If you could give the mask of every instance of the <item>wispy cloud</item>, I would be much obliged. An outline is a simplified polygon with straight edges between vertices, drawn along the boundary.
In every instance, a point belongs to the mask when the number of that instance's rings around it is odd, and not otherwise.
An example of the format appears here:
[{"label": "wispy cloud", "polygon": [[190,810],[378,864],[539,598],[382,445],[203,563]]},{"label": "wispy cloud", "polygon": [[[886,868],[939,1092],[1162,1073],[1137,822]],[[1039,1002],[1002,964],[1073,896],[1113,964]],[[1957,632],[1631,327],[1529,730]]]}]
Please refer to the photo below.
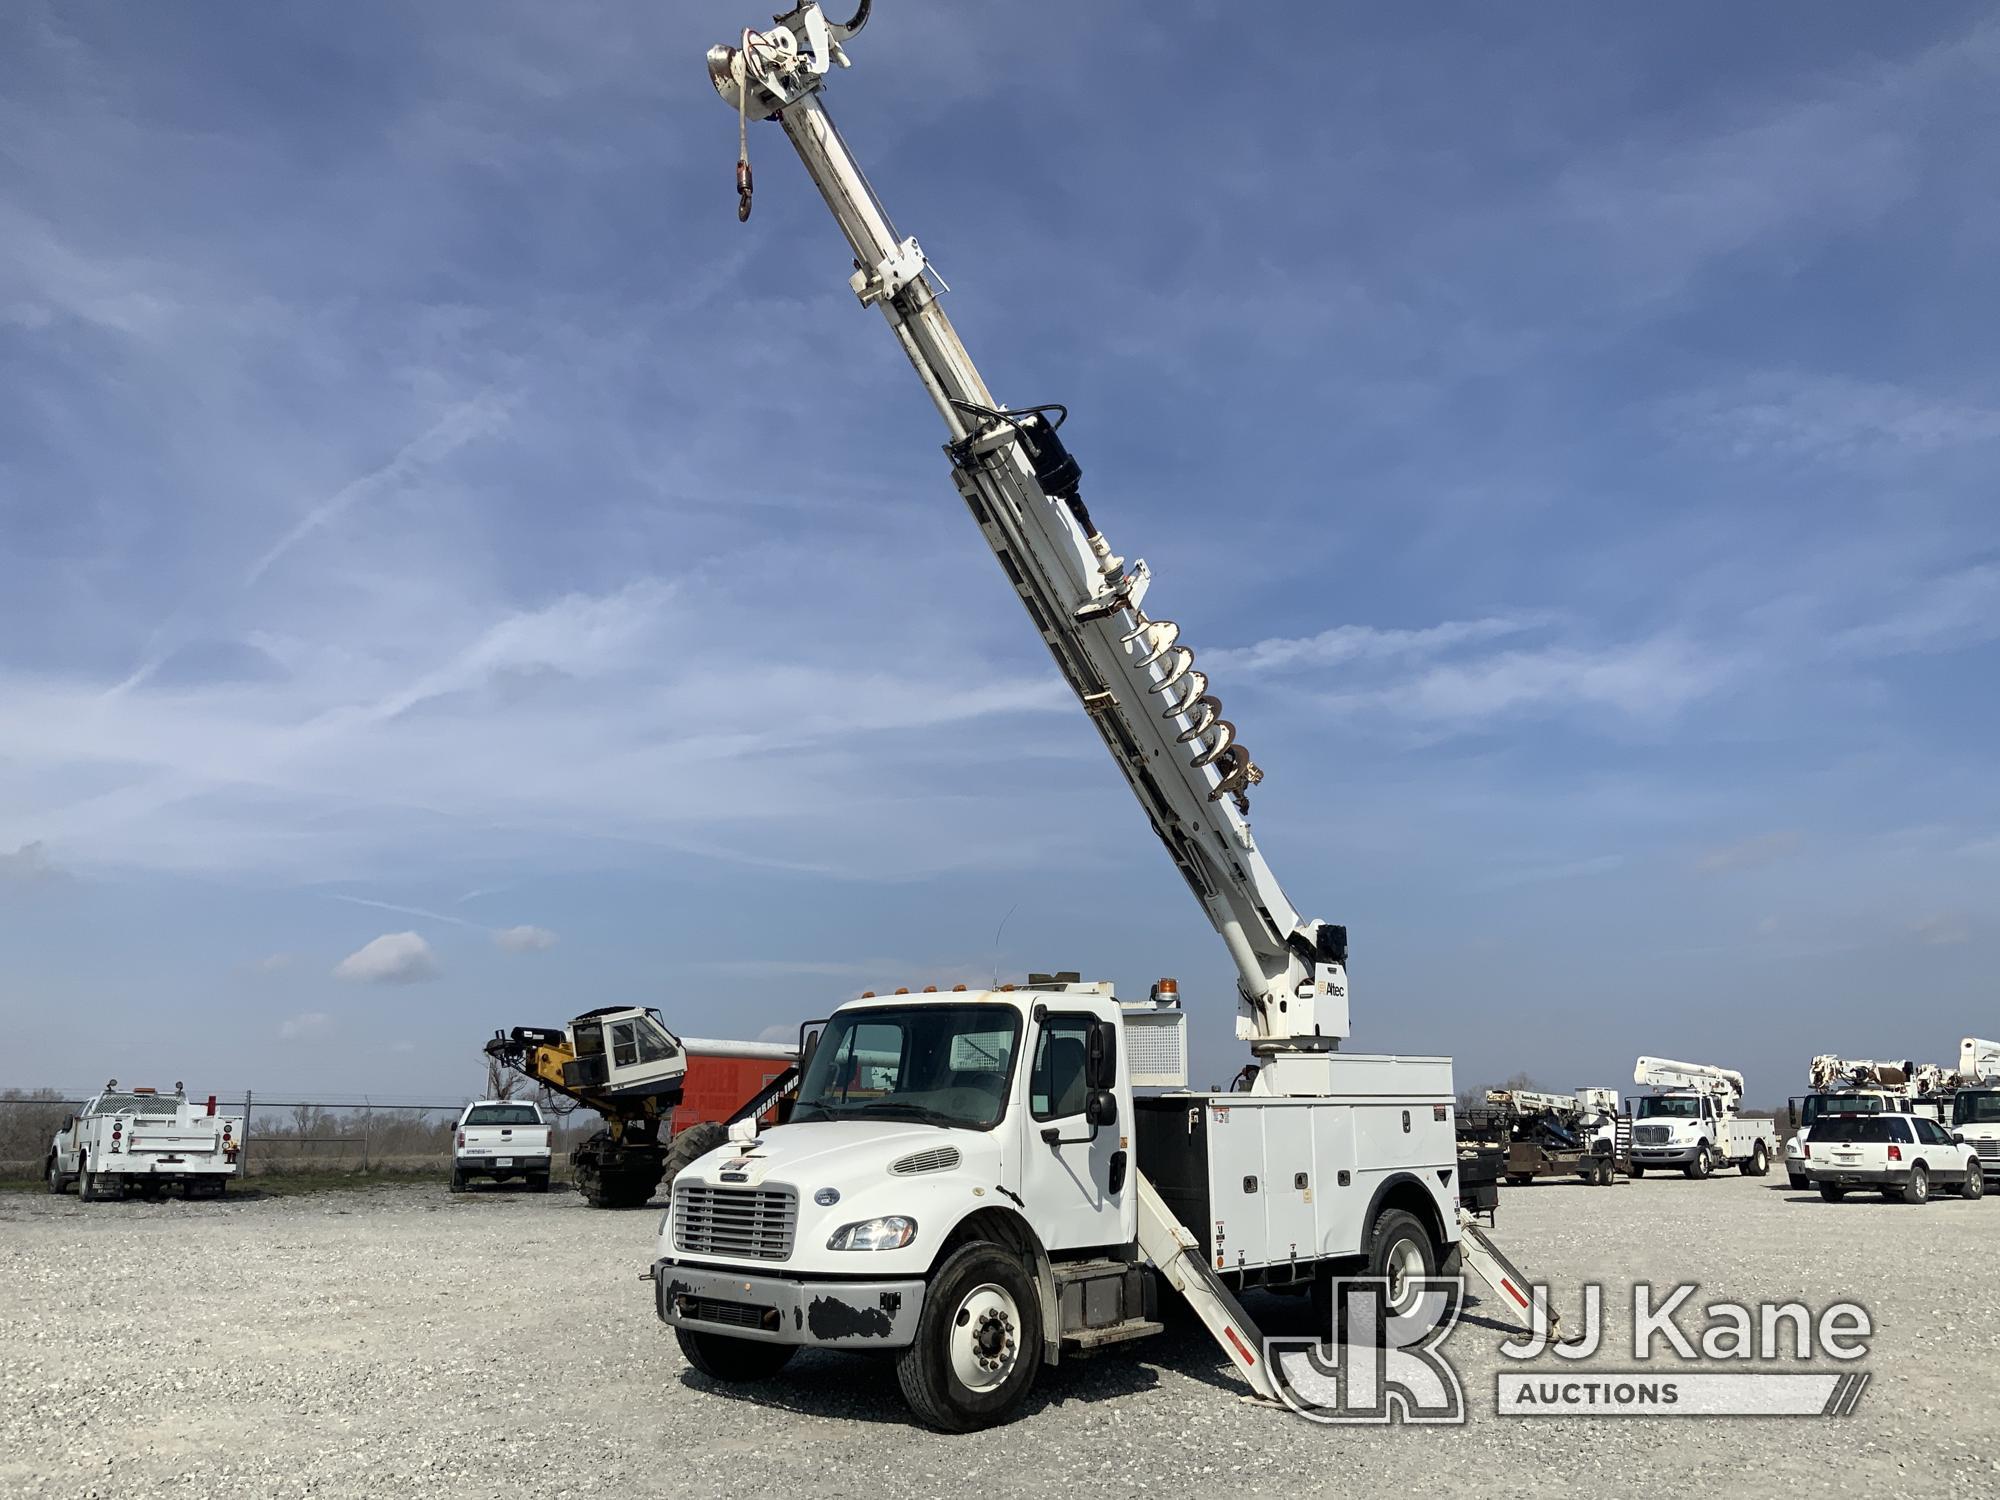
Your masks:
[{"label": "wispy cloud", "polygon": [[0,883],[11,882],[25,884],[46,882],[59,878],[63,873],[49,856],[45,845],[39,840],[24,843],[10,853],[0,853]]},{"label": "wispy cloud", "polygon": [[1703,874],[1720,874],[1764,867],[1797,853],[1804,841],[1798,830],[1778,830],[1752,836],[1704,851],[1697,861],[1697,869]]},{"label": "wispy cloud", "polygon": [[357,983],[409,984],[437,978],[441,970],[428,943],[417,933],[407,932],[380,935],[343,959],[333,968],[335,977]]},{"label": "wispy cloud", "polygon": [[456,926],[478,929],[482,925],[463,918],[433,911],[425,908],[338,893],[332,893],[332,899],[358,906],[412,916]]},{"label": "wispy cloud", "polygon": [[331,1017],[323,1012],[309,1011],[297,1014],[285,1020],[279,1027],[280,1039],[286,1041],[308,1041],[320,1038],[330,1030]]},{"label": "wispy cloud", "polygon": [[1964,913],[1952,911],[1929,914],[1913,923],[1910,930],[1920,943],[1933,946],[1948,946],[1967,943],[1971,936],[1969,920]]}]

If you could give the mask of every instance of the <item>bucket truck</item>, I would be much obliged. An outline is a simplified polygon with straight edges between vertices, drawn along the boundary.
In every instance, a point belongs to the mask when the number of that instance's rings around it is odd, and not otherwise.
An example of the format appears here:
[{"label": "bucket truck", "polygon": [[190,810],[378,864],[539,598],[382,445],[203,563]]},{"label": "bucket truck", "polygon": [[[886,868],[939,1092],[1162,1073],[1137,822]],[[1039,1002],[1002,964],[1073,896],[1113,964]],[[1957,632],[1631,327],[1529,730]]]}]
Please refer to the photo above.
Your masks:
[{"label": "bucket truck", "polygon": [[1955,1090],[1950,1094],[1950,1128],[1955,1136],[1976,1149],[1984,1175],[1990,1184],[2000,1177],[2000,1042],[1976,1038],[1962,1039]]},{"label": "bucket truck", "polygon": [[723,1122],[747,1107],[755,1116],[782,1104],[796,1078],[796,1048],[780,1044],[683,1038],[670,1031],[656,1008],[600,1007],[575,1018],[567,1028],[518,1027],[496,1034],[483,1047],[489,1057],[555,1096],[596,1112],[606,1124],[569,1155],[578,1193],[594,1208],[644,1207],[664,1181],[724,1139]]},{"label": "bucket truck", "polygon": [[1788,1100],[1789,1134],[1784,1143],[1784,1162],[1789,1186],[1802,1191],[1812,1186],[1804,1147],[1807,1135],[1816,1120],[1831,1115],[1890,1113],[1912,1113],[1942,1120],[1938,1101],[1930,1097],[1944,1074],[1934,1065],[1917,1066],[1910,1060],[1891,1061],[1846,1059],[1832,1054],[1815,1055],[1809,1067],[1810,1094]]},{"label": "bucket truck", "polygon": [[1641,1178],[1649,1168],[1679,1167],[1689,1178],[1706,1178],[1719,1166],[1736,1165],[1748,1176],[1764,1176],[1778,1145],[1773,1128],[1766,1123],[1738,1117],[1744,1090],[1743,1076],[1732,1069],[1641,1056],[1635,1065],[1634,1082],[1654,1092],[1638,1099],[1633,1110],[1631,1174]]},{"label": "bucket truck", "polygon": [[1301,915],[1278,885],[1247,822],[1248,794],[1262,777],[1173,622],[1149,612],[1150,570],[1116,553],[1086,506],[1059,404],[1006,407],[987,386],[944,311],[924,249],[895,230],[821,103],[822,83],[868,15],[833,24],[811,1],[708,55],[710,79],[739,122],[738,216],[751,212],[748,121],[776,120],[833,214],[853,260],[852,291],[883,316],[944,426],[951,483],[1235,967],[1237,1030],[1254,1055],[1244,1092],[1187,1093],[1185,1014],[1173,980],[1134,1000],[1073,973],[1032,976],[1027,984],[864,996],[841,1006],[810,1036],[790,1121],[757,1134],[747,1124],[677,1177],[651,1269],[657,1311],[695,1369],[720,1382],[769,1378],[801,1347],[888,1353],[916,1417],[934,1428],[964,1432],[1010,1419],[1046,1365],[1156,1333],[1159,1282],[1185,1297],[1257,1396],[1278,1394],[1267,1349],[1237,1299],[1250,1286],[1311,1292],[1330,1325],[1333,1276],[1351,1270],[1385,1277],[1393,1306],[1411,1306],[1416,1277],[1465,1265],[1487,1281],[1504,1309],[1548,1330],[1524,1282],[1458,1208],[1450,1059],[1350,1053],[1346,928]]}]

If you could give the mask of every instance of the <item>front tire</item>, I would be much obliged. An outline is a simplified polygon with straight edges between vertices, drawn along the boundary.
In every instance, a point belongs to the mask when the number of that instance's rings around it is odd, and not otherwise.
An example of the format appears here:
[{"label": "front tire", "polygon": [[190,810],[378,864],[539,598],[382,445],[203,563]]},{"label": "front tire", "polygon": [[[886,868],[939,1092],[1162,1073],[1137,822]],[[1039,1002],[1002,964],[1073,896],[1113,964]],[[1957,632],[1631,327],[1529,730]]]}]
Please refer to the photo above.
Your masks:
[{"label": "front tire", "polygon": [[1960,1187],[1960,1196],[1967,1200],[1975,1201],[1984,1196],[1984,1179],[1983,1168],[1975,1161],[1967,1170]]},{"label": "front tire", "polygon": [[1713,1164],[1705,1142],[1698,1150],[1696,1157],[1684,1167],[1685,1176],[1693,1180],[1700,1180],[1708,1178],[1712,1174]]},{"label": "front tire", "polygon": [[66,1183],[56,1158],[52,1155],[47,1163],[47,1191],[52,1195],[60,1195],[65,1191]]},{"label": "front tire", "polygon": [[1928,1200],[1930,1184],[1928,1168],[1923,1164],[1918,1162],[1913,1168],[1901,1192],[1902,1201],[1909,1204],[1922,1204]]},{"label": "front tire", "polygon": [[913,1342],[897,1356],[897,1378],[911,1410],[922,1423],[941,1432],[967,1432],[996,1425],[1012,1418],[1032,1388],[1042,1357],[1041,1315],[1034,1285],[1018,1258],[994,1244],[974,1241],[948,1256],[932,1279]]},{"label": "front tire", "polygon": [[697,1371],[711,1379],[728,1384],[752,1383],[772,1378],[786,1366],[796,1351],[796,1346],[676,1328],[677,1341],[684,1356]]}]

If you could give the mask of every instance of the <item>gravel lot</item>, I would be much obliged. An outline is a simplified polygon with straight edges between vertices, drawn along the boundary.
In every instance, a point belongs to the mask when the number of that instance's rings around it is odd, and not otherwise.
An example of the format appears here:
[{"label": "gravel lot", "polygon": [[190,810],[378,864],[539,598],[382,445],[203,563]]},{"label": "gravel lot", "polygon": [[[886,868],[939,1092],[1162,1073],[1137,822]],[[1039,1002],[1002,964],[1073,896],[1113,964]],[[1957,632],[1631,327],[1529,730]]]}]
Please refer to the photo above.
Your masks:
[{"label": "gravel lot", "polygon": [[[1854,1416],[1836,1420],[1512,1419],[1493,1414],[1499,1328],[1463,1325],[1450,1342],[1473,1412],[1465,1428],[1327,1429],[1243,1401],[1228,1365],[1193,1327],[1043,1376],[1029,1417],[995,1433],[947,1439],[910,1426],[883,1362],[807,1355],[756,1393],[709,1386],[682,1362],[640,1279],[658,1214],[592,1212],[571,1194],[449,1196],[440,1184],[203,1204],[79,1204],[73,1196],[0,1195],[0,1492],[12,1496],[486,1496],[884,1494],[1267,1494],[1689,1495],[1710,1482],[1733,1494],[2000,1494],[1992,1373],[2000,1356],[2000,1314],[1987,1272],[2000,1224],[2000,1201],[1826,1205],[1771,1178],[1652,1179],[1601,1190],[1555,1181],[1505,1192],[1498,1239],[1567,1308],[1578,1282],[1701,1282],[1700,1300],[1801,1297],[1815,1306],[1853,1296],[1876,1314],[1871,1386]],[[1269,1331],[1304,1331],[1297,1301],[1260,1299],[1252,1307]],[[1613,1324],[1599,1369],[1629,1368],[1629,1325]]]}]

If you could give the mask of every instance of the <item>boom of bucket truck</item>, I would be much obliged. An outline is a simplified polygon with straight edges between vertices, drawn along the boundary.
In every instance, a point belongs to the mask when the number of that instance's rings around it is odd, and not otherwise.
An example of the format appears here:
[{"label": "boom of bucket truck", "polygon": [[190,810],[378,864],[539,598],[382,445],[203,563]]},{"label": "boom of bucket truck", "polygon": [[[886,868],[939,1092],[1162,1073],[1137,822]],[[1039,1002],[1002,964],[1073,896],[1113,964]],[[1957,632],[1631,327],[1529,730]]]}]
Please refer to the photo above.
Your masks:
[{"label": "boom of bucket truck", "polygon": [[809,1043],[791,1120],[695,1161],[677,1178],[652,1271],[657,1307],[694,1366],[722,1381],[769,1377],[801,1346],[889,1351],[911,1409],[930,1426],[961,1431],[1005,1420],[1020,1408],[1044,1363],[1154,1333],[1158,1281],[1184,1295],[1257,1395],[1273,1397],[1284,1379],[1236,1297],[1251,1285],[1312,1291],[1328,1329],[1336,1273],[1375,1272],[1401,1310],[1425,1296],[1418,1279],[1463,1261],[1530,1327],[1548,1321],[1518,1273],[1458,1211],[1450,1061],[1348,1053],[1347,932],[1297,912],[1266,865],[1247,822],[1249,788],[1263,779],[1173,622],[1148,612],[1149,568],[1115,553],[1085,503],[1060,404],[1006,407],[986,385],[941,306],[937,279],[918,240],[898,234],[821,104],[821,88],[869,11],[833,23],[811,1],[708,55],[710,80],[738,118],[738,216],[752,209],[749,120],[777,121],[836,220],[855,268],[848,286],[882,315],[944,426],[952,482],[1006,578],[1234,963],[1238,1031],[1256,1059],[1244,1093],[1189,1093],[1179,987],[1164,979],[1140,1002],[1069,973],[986,990],[865,995],[838,1008]]},{"label": "boom of bucket truck", "polygon": [[1653,1168],[1678,1167],[1690,1178],[1705,1178],[1720,1166],[1735,1165],[1747,1176],[1764,1176],[1778,1147],[1775,1130],[1768,1122],[1742,1119],[1737,1115],[1745,1091],[1742,1073],[1722,1067],[1641,1056],[1634,1067],[1634,1082],[1653,1091],[1637,1099],[1632,1110],[1631,1172],[1636,1177]]}]

